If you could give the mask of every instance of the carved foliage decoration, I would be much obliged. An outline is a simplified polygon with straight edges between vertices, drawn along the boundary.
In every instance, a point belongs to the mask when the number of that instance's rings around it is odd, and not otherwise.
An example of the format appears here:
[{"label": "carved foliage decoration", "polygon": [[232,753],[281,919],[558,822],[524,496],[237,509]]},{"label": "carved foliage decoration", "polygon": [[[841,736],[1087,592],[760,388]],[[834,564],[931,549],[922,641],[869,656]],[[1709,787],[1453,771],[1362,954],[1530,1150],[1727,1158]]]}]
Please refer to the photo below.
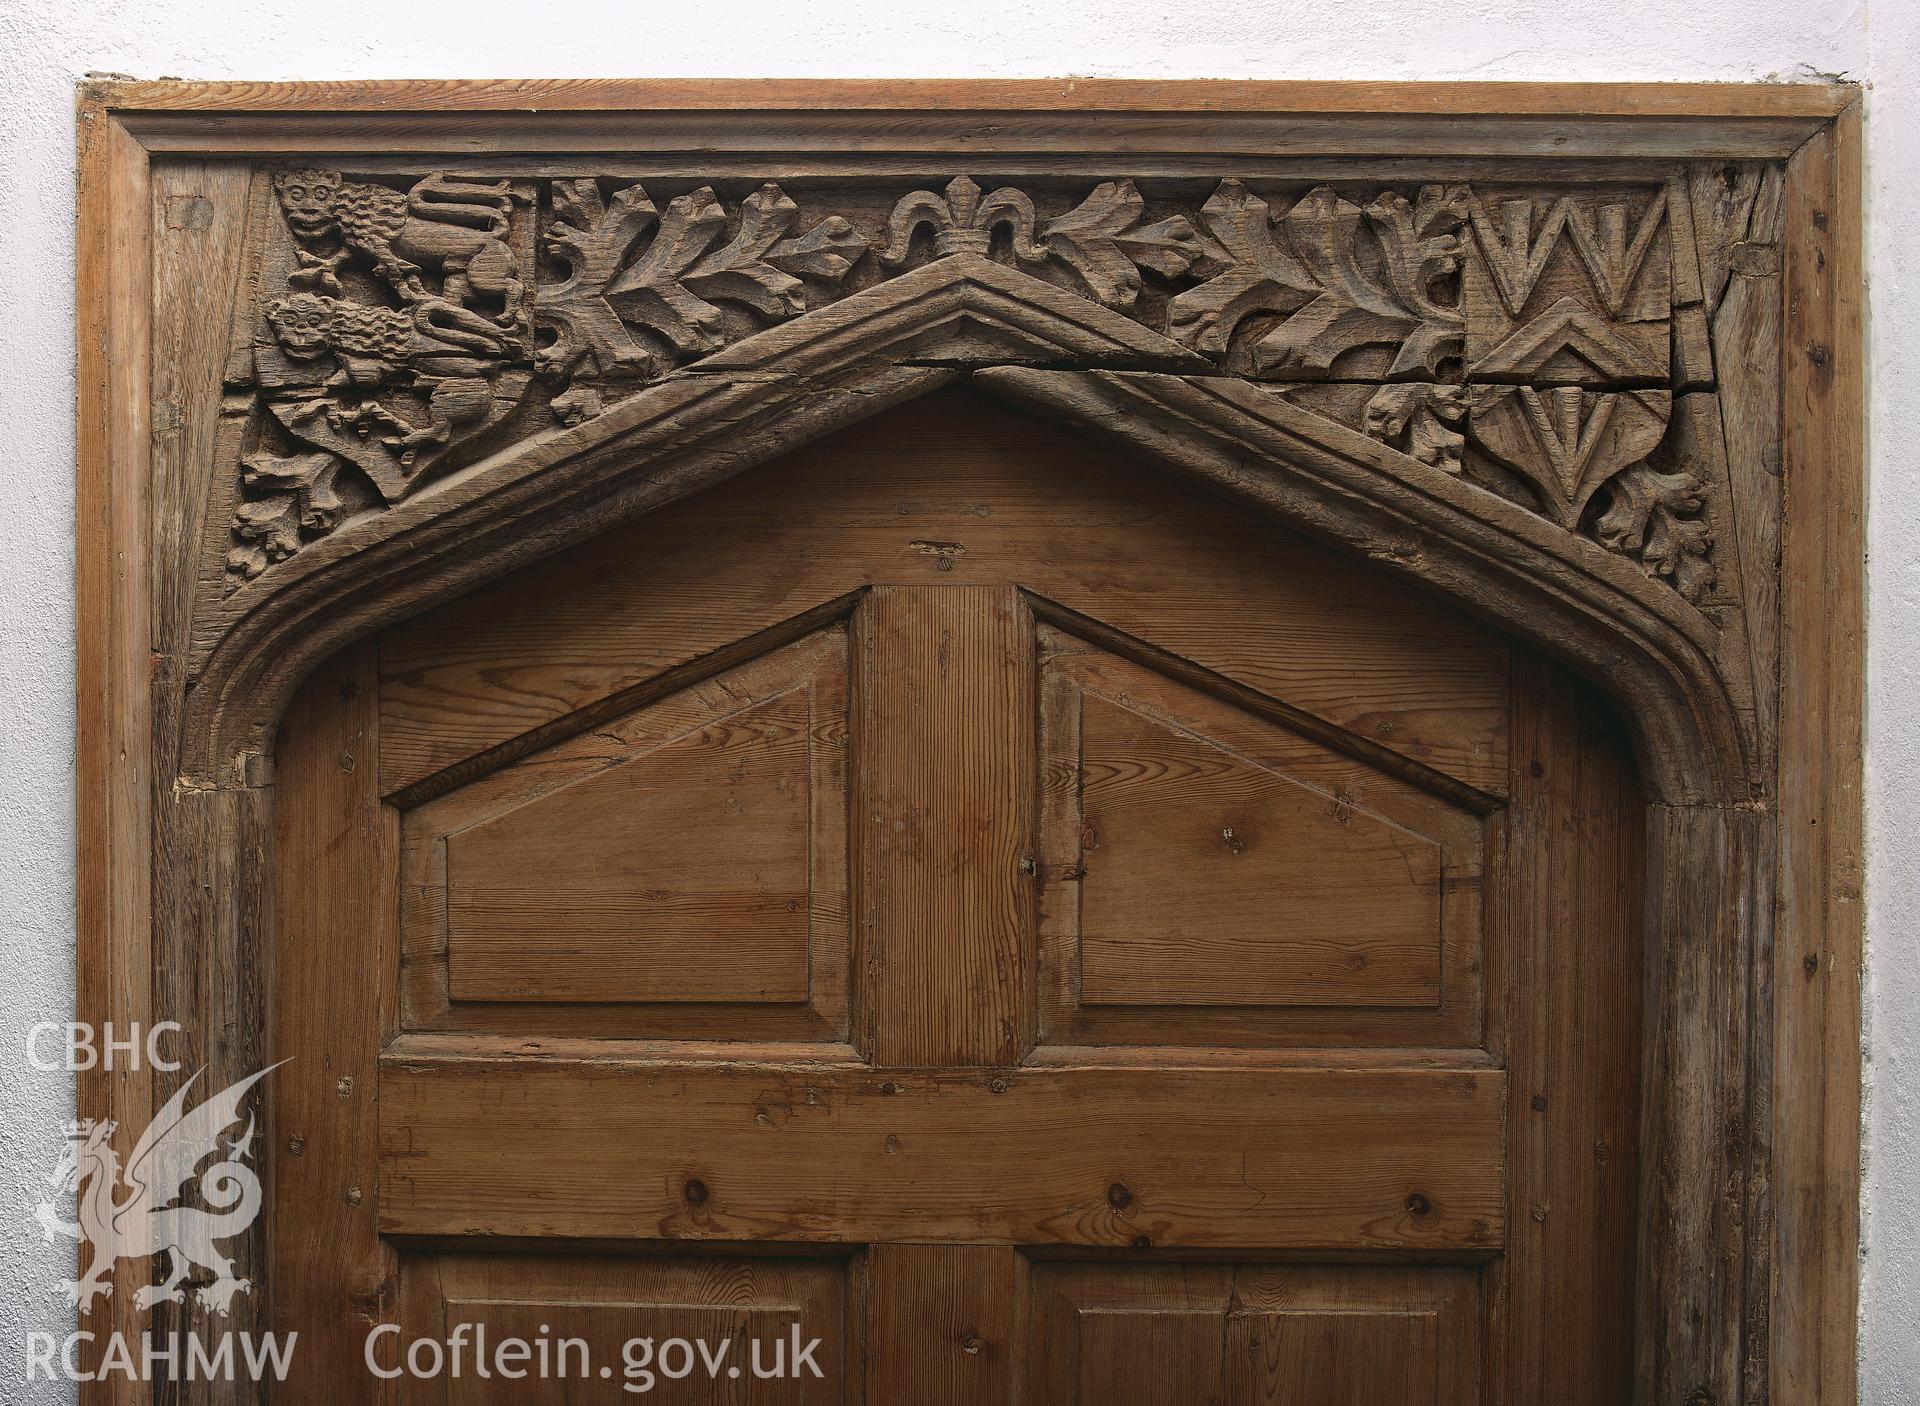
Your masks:
[{"label": "carved foliage decoration", "polygon": [[576,424],[734,342],[925,263],[961,253],[994,258],[1143,323],[1237,376],[1324,386],[1313,407],[1430,466],[1475,480],[1626,556],[1696,600],[1714,580],[1702,478],[1687,465],[1647,461],[1663,443],[1679,384],[1670,353],[1678,234],[1664,189],[1252,184],[1235,179],[1149,191],[1128,177],[1094,180],[1063,196],[1058,184],[904,183],[897,187],[617,181],[587,174],[522,180],[436,174],[410,179],[294,169],[277,173],[251,359],[255,412],[241,458],[228,568],[233,589],[357,514],[380,511],[452,469],[547,426]]},{"label": "carved foliage decoration", "polygon": [[1463,386],[1425,383],[1394,383],[1380,387],[1368,401],[1364,411],[1364,427],[1369,436],[1403,450],[1417,460],[1455,474],[1461,473],[1466,438],[1458,429],[1468,410],[1467,392]]},{"label": "carved foliage decoration", "polygon": [[1272,207],[1237,181],[1226,181],[1202,208],[1207,229],[1225,252],[1225,267],[1217,276],[1175,298],[1169,308],[1171,333],[1200,351],[1224,356],[1241,324],[1256,313],[1278,313],[1279,321],[1251,342],[1252,367],[1261,372],[1325,373],[1346,353],[1368,346],[1393,349],[1384,375],[1437,374],[1445,361],[1460,356],[1463,332],[1460,306],[1445,288],[1462,263],[1459,230],[1466,216],[1466,189],[1425,186],[1413,200],[1391,191],[1360,207],[1324,185],[1311,190],[1276,221]]},{"label": "carved foliage decoration", "polygon": [[[680,362],[717,350],[729,340],[720,302],[737,302],[770,321],[793,316],[808,306],[803,276],[836,283],[866,251],[866,241],[837,215],[795,235],[799,207],[771,182],[743,200],[732,217],[708,186],[674,198],[660,211],[638,182],[603,197],[596,180],[556,180],[551,196],[556,219],[543,236],[547,251],[568,269],[565,279],[541,288],[536,301],[537,317],[554,339],[538,353],[541,370],[567,384],[552,402],[556,414],[569,423],[598,412],[604,401],[651,379]],[[734,236],[720,243],[731,223]]]},{"label": "carved foliage decoration", "polygon": [[1032,200],[1016,189],[1004,186],[983,197],[977,184],[963,175],[949,183],[942,194],[916,190],[897,202],[888,220],[886,245],[878,257],[889,266],[908,263],[916,229],[932,227],[935,257],[960,252],[990,254],[996,229],[1004,229],[1013,258],[1024,265],[1055,261],[1071,269],[1095,300],[1113,309],[1130,309],[1142,291],[1141,268],[1171,280],[1195,268],[1214,265],[1218,250],[1196,232],[1187,218],[1179,215],[1142,225],[1145,202],[1132,180],[1103,182],[1074,208],[1040,225]]}]

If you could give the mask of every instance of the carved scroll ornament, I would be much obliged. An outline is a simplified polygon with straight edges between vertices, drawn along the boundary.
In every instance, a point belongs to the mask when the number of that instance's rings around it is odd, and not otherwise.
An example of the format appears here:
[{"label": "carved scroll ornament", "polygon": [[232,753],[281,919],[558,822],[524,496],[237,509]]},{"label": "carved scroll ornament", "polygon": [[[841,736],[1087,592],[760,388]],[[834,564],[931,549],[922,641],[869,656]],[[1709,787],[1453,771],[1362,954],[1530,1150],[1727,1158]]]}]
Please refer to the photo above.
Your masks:
[{"label": "carved scroll ornament", "polygon": [[1262,184],[1233,179],[1147,190],[1130,178],[1022,186],[958,178],[891,189],[561,177],[521,180],[444,174],[402,179],[298,168],[275,174],[246,388],[253,401],[226,561],[230,592],[358,514],[378,512],[472,461],[547,429],[577,424],[733,343],[956,253],[987,257],[1131,318],[1233,377],[1259,382],[1428,466],[1465,478],[1629,559],[1694,602],[1709,595],[1717,573],[1711,503],[1717,480],[1671,433],[1677,392],[1711,385],[1711,362],[1689,336],[1698,315],[1691,221],[1677,192],[1662,187],[1502,189],[1447,182],[1400,187]]}]

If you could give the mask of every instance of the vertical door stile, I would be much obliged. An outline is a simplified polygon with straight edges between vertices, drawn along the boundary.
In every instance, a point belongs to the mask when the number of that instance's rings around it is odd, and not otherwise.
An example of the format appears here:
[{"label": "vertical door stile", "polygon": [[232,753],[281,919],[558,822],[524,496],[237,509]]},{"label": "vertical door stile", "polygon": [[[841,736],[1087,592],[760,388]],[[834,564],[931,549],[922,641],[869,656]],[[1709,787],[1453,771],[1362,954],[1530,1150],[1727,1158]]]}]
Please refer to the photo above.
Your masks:
[{"label": "vertical door stile", "polygon": [[872,1062],[883,1067],[1012,1066],[1028,1044],[1032,955],[1032,702],[1030,622],[1014,587],[876,587],[866,602],[859,687],[861,920],[861,1034]]}]

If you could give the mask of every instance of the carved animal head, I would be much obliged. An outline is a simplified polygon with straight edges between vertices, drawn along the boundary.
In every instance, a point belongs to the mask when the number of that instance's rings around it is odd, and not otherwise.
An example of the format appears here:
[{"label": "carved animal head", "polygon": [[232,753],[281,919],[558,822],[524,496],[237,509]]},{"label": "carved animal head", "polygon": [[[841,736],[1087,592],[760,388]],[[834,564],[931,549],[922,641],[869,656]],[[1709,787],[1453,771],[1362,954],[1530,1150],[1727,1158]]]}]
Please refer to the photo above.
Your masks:
[{"label": "carved animal head", "polygon": [[414,317],[404,310],[371,306],[309,293],[297,293],[273,301],[266,310],[266,322],[288,358],[298,361],[313,361],[330,352],[400,368],[408,361],[413,339]]},{"label": "carved animal head", "polygon": [[286,355],[294,360],[311,361],[328,353],[332,347],[331,328],[334,300],[310,293],[299,293],[275,300],[267,309],[266,320]]},{"label": "carved animal head", "polygon": [[337,203],[343,179],[338,171],[304,168],[275,173],[274,185],[288,225],[296,236],[309,239],[324,237],[337,226]]}]

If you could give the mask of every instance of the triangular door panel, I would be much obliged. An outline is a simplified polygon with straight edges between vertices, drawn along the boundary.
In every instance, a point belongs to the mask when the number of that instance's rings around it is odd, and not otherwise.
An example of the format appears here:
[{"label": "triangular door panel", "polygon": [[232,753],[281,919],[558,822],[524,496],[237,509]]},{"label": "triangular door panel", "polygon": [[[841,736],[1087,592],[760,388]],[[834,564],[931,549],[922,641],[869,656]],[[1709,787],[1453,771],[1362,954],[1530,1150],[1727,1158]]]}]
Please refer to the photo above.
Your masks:
[{"label": "triangular door panel", "polygon": [[807,693],[796,689],[713,721],[691,733],[447,837],[449,983],[454,1000],[802,1000],[807,982]]},{"label": "triangular door panel", "polygon": [[1483,818],[1459,795],[1435,795],[1414,763],[1287,708],[1211,675],[1144,642],[1129,642],[1126,656],[1044,623],[1039,632],[1042,870],[1041,925],[1043,1042],[1073,1044],[1443,1044],[1474,1039],[1481,1013]]},{"label": "triangular door panel", "polygon": [[[803,1007],[826,998],[843,1013],[846,934],[846,638],[839,623],[500,766],[403,817],[403,922],[410,1017],[424,1026],[465,1025],[459,1013],[552,1003],[654,1006],[671,1027],[673,1007]],[[712,1033],[762,1033],[721,1026]]]},{"label": "triangular door panel", "polygon": [[1278,766],[1238,755],[1216,742],[1096,695],[1085,696],[1081,708],[1082,890],[1082,1001],[1087,1004],[1430,1006],[1438,1003],[1441,973],[1442,854],[1439,843],[1358,809],[1338,794],[1319,792]]}]

